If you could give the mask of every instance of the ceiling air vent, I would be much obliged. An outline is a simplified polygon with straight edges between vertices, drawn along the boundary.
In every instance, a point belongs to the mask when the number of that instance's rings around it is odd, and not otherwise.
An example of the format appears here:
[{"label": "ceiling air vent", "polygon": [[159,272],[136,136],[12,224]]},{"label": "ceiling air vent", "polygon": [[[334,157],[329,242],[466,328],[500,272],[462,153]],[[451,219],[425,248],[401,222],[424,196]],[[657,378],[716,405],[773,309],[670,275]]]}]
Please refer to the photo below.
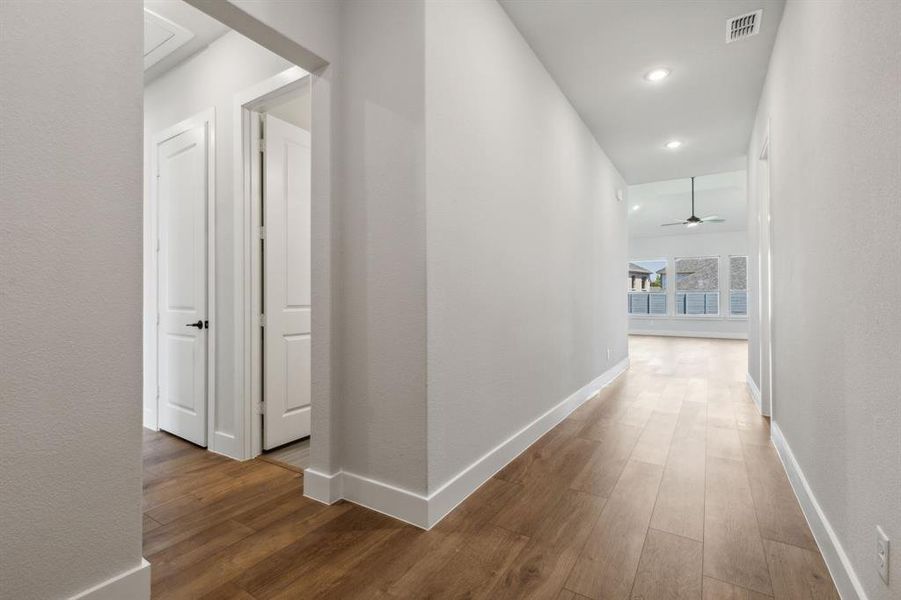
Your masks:
[{"label": "ceiling air vent", "polygon": [[730,43],[758,34],[759,32],[762,9],[756,11],[728,19],[726,26],[726,43]]}]

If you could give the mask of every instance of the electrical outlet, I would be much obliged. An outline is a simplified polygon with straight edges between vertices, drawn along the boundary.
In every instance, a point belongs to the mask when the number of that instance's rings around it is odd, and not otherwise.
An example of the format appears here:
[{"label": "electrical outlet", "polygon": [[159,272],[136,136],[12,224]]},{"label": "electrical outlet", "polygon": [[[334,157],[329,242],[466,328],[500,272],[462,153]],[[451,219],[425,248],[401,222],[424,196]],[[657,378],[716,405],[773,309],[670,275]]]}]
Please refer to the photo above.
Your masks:
[{"label": "electrical outlet", "polygon": [[889,539],[881,527],[876,526],[876,539],[877,569],[881,577],[887,585],[889,582],[889,571],[890,543]]}]

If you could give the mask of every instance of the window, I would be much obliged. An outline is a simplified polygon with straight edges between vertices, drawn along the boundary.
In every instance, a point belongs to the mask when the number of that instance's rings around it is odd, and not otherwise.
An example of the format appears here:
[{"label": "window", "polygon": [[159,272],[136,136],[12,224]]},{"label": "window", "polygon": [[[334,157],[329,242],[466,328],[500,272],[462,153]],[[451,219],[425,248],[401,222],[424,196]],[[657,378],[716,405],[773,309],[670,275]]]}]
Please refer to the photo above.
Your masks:
[{"label": "window", "polygon": [[729,308],[731,316],[747,317],[748,290],[747,285],[747,256],[729,256]]},{"label": "window", "polygon": [[667,315],[666,296],[666,259],[656,259],[654,260],[638,260],[628,263],[628,279],[627,283],[628,295],[628,313],[632,315]]},{"label": "window", "polygon": [[719,315],[719,257],[691,257],[675,259],[675,286],[676,314],[681,315]]}]

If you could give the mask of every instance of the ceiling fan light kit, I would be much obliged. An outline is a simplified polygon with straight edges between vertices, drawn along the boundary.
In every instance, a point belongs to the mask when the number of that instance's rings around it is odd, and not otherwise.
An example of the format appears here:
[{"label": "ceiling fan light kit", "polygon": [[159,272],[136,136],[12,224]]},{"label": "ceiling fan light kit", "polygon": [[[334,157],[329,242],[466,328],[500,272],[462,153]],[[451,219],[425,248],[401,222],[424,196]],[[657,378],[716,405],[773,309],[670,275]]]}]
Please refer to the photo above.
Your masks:
[{"label": "ceiling fan light kit", "polygon": [[687,228],[692,228],[705,223],[720,223],[725,222],[725,219],[712,215],[700,218],[695,215],[695,188],[694,183],[695,177],[691,177],[691,216],[683,220],[679,220],[669,223],[661,224],[661,226],[666,226],[683,225]]}]

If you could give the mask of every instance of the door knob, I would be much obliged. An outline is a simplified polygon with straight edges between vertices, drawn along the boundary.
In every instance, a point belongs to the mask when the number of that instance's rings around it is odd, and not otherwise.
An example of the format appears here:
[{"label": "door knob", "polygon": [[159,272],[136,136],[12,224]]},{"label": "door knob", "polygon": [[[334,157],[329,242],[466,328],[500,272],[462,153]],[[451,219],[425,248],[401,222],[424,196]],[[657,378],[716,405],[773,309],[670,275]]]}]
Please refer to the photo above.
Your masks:
[{"label": "door knob", "polygon": [[203,329],[204,325],[202,320],[198,320],[196,323],[192,323],[186,324],[186,326],[191,327],[195,327],[199,329]]}]

